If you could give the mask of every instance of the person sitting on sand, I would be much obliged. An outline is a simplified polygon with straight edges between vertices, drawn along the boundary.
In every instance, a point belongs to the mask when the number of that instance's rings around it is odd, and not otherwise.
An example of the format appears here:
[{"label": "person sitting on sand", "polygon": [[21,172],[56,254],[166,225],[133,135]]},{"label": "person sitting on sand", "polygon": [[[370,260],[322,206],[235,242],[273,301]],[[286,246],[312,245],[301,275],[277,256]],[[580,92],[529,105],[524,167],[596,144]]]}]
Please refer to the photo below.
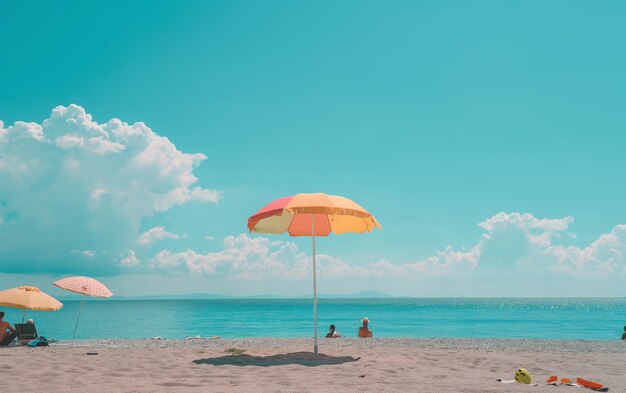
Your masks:
[{"label": "person sitting on sand", "polygon": [[624,326],[624,333],[623,333],[621,338],[622,340],[626,340],[626,326]]},{"label": "person sitting on sand", "polygon": [[12,343],[15,338],[17,337],[17,333],[15,329],[11,327],[11,325],[3,320],[4,316],[4,312],[0,312],[0,346],[7,346]]},{"label": "person sitting on sand", "polygon": [[368,327],[370,320],[366,317],[362,319],[362,326],[359,328],[358,333],[358,337],[363,338],[370,338],[374,337],[372,332]]},{"label": "person sitting on sand", "polygon": [[326,336],[326,338],[339,338],[341,337],[340,333],[336,331],[335,325],[330,325],[329,329],[329,333]]}]

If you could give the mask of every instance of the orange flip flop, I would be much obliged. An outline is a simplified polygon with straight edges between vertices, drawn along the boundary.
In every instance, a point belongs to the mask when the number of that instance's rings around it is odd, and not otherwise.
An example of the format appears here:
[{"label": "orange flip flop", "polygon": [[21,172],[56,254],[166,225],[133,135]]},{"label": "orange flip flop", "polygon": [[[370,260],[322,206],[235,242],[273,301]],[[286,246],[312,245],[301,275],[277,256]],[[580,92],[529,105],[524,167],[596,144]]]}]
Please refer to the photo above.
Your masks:
[{"label": "orange flip flop", "polygon": [[603,392],[608,391],[608,388],[599,383],[593,381],[589,381],[581,378],[576,378],[576,382],[579,386],[583,387],[597,391],[601,391]]}]

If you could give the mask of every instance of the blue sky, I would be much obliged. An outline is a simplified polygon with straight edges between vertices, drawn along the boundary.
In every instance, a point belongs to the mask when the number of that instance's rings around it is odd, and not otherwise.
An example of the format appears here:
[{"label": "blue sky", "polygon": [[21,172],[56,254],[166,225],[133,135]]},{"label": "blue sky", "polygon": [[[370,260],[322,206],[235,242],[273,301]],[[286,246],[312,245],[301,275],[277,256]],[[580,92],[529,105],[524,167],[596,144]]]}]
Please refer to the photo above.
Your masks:
[{"label": "blue sky", "polygon": [[624,109],[626,98],[623,4],[564,1],[542,2],[359,2],[219,1],[82,3],[65,2],[0,3],[0,255],[0,287],[32,283],[48,289],[50,280],[70,274],[95,275],[111,285],[114,292],[127,295],[198,292],[237,294],[307,294],[310,278],[305,262],[310,252],[310,240],[246,235],[246,218],[272,199],[300,192],[324,192],[347,196],[372,211],[384,228],[371,234],[332,236],[317,242],[323,265],[320,288],[325,293],[349,293],[367,289],[412,296],[524,296],[623,295],[626,256],[626,139]]}]

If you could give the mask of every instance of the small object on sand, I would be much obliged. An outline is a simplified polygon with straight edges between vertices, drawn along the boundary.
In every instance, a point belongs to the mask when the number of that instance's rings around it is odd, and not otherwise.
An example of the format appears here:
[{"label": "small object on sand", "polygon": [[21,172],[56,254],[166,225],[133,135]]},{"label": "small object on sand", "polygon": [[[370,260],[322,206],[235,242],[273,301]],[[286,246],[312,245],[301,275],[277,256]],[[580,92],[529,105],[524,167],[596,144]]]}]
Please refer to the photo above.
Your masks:
[{"label": "small object on sand", "polygon": [[98,355],[98,353],[96,352],[87,352],[86,355]]},{"label": "small object on sand", "polygon": [[[532,376],[531,375],[527,370],[523,368],[519,368],[515,373],[514,378],[513,380],[509,380],[497,379],[497,382],[506,383],[515,383],[515,382],[527,385],[531,385],[532,380]],[[533,386],[538,386],[537,384],[533,384]]]},{"label": "small object on sand", "polygon": [[525,369],[524,368],[520,368],[515,372],[514,376],[514,380],[507,380],[497,379],[498,382],[505,383],[510,383],[517,382],[523,384],[530,385],[532,381],[532,377],[530,373]]},{"label": "small object on sand", "polygon": [[601,384],[593,381],[589,381],[581,378],[577,378],[575,383],[568,378],[562,378],[560,381],[561,384],[568,386],[574,386],[583,388],[587,388],[594,391],[605,392],[609,391],[609,388],[604,386]]},{"label": "small object on sand", "polygon": [[152,340],[161,340],[162,338],[158,336],[150,338]]},{"label": "small object on sand", "polygon": [[523,368],[519,368],[515,373],[515,380],[520,383],[529,385],[532,381],[532,377],[530,373],[525,369]]},{"label": "small object on sand", "polygon": [[365,376],[365,374],[361,375],[359,375],[359,378],[364,378]]},{"label": "small object on sand", "polygon": [[211,339],[221,339],[221,337],[216,335],[217,336],[213,336],[209,338]]},{"label": "small object on sand", "polygon": [[246,349],[237,348],[233,347],[234,348],[229,348],[225,350],[226,353],[230,353],[235,355],[239,355],[247,351],[246,350]]},{"label": "small object on sand", "polygon": [[586,380],[582,378],[577,378],[575,383],[579,386],[590,389],[596,391],[605,392],[609,390],[608,388],[597,382]]},{"label": "small object on sand", "polygon": [[[513,383],[519,383],[518,381],[514,380],[506,380],[498,379],[495,381],[502,383],[508,384]],[[535,383],[533,384],[527,384],[527,386],[539,386],[539,384]]]}]

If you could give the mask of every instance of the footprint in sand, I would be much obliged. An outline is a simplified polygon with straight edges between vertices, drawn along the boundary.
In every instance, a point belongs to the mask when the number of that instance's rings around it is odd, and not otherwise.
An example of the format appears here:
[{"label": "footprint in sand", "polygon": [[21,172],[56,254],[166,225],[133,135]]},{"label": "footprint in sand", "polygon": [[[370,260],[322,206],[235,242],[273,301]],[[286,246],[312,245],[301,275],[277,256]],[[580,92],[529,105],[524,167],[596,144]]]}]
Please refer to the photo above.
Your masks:
[{"label": "footprint in sand", "polygon": [[194,384],[188,384],[170,381],[171,382],[167,382],[158,384],[156,385],[167,387],[199,387],[202,385]]}]

